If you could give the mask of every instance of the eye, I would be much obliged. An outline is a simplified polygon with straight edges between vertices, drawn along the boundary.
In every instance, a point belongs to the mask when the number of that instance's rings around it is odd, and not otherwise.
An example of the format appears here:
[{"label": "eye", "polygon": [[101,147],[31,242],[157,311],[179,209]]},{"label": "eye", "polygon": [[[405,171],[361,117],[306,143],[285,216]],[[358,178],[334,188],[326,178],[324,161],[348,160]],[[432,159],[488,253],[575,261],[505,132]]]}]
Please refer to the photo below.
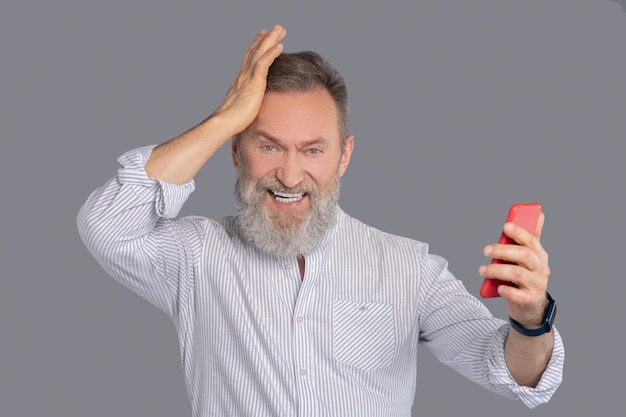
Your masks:
[{"label": "eye", "polygon": [[273,145],[271,145],[267,144],[269,145],[264,145],[263,148],[265,151],[270,152],[274,150],[275,149]]},{"label": "eye", "polygon": [[308,150],[309,154],[314,155],[316,155],[320,153],[321,151],[319,149],[315,148],[312,148]]}]

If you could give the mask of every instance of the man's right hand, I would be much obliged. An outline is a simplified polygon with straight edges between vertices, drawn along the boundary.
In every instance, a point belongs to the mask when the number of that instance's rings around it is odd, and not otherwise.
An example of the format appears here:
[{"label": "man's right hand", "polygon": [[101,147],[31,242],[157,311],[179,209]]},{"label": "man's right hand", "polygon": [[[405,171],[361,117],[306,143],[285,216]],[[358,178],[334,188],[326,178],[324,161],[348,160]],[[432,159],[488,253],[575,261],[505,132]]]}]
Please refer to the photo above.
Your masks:
[{"label": "man's right hand", "polygon": [[273,62],[282,52],[284,46],[279,42],[286,36],[286,29],[277,24],[271,31],[263,29],[256,37],[244,57],[240,71],[232,83],[222,103],[214,113],[213,116],[220,118],[222,122],[231,124],[229,128],[233,136],[245,130],[255,119],[259,111],[265,92],[267,75],[269,68]]},{"label": "man's right hand", "polygon": [[263,30],[257,35],[244,57],[241,69],[228,90],[223,102],[212,115],[196,126],[182,134],[154,148],[145,166],[145,171],[149,178],[156,178],[176,184],[183,184],[191,180],[211,157],[231,138],[246,129],[255,119],[259,111],[265,92],[267,75],[270,66],[283,50],[283,46],[280,42],[286,36],[286,30],[278,24],[271,31]]}]

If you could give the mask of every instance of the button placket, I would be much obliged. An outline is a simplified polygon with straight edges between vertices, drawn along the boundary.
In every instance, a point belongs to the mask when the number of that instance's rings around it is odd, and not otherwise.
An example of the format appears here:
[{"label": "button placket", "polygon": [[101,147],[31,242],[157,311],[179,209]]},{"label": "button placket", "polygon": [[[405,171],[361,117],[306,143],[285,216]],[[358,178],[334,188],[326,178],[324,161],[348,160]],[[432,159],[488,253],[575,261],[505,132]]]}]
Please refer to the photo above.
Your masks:
[{"label": "button placket", "polygon": [[[313,344],[310,338],[312,337],[309,320],[311,309],[315,299],[317,278],[315,275],[315,264],[311,259],[307,259],[306,264],[306,278],[302,282],[295,306],[292,318],[294,325],[293,333],[294,349],[295,354],[294,361],[296,374],[299,380],[299,388],[303,394],[301,399],[308,398],[313,389],[315,378],[313,378],[315,365],[312,361],[311,352],[311,347]],[[296,264],[294,264],[293,269],[297,269]],[[310,394],[303,395],[305,392]]]}]

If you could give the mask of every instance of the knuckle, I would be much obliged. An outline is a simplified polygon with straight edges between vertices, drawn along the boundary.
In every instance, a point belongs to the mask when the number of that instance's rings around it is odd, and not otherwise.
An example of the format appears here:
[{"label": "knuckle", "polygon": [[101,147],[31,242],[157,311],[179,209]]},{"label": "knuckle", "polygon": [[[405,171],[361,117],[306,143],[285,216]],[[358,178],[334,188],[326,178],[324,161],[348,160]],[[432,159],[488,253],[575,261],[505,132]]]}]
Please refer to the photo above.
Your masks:
[{"label": "knuckle", "polygon": [[523,261],[531,261],[534,256],[534,252],[533,252],[527,247],[523,247],[521,250],[521,257]]},{"label": "knuckle", "polygon": [[531,296],[527,296],[529,297],[525,297],[520,300],[520,305],[523,305],[521,306],[526,307],[532,304],[533,302],[533,297]]}]

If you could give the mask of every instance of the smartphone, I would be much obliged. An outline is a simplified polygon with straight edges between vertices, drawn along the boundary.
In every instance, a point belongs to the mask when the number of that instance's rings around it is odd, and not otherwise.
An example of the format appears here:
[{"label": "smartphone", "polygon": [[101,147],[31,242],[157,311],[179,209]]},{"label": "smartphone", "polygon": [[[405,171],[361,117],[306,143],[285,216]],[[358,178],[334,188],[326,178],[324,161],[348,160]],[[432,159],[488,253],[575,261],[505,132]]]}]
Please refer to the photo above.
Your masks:
[{"label": "smartphone", "polygon": [[[542,210],[541,204],[534,202],[532,203],[517,203],[512,205],[505,222],[512,222],[533,234],[535,230]],[[498,285],[512,285],[511,283],[491,278],[485,278],[482,284],[480,291],[481,297],[485,298],[500,297],[497,291]],[[517,244],[502,232],[498,243],[503,244]],[[498,259],[492,259],[491,263],[511,263]]]}]

